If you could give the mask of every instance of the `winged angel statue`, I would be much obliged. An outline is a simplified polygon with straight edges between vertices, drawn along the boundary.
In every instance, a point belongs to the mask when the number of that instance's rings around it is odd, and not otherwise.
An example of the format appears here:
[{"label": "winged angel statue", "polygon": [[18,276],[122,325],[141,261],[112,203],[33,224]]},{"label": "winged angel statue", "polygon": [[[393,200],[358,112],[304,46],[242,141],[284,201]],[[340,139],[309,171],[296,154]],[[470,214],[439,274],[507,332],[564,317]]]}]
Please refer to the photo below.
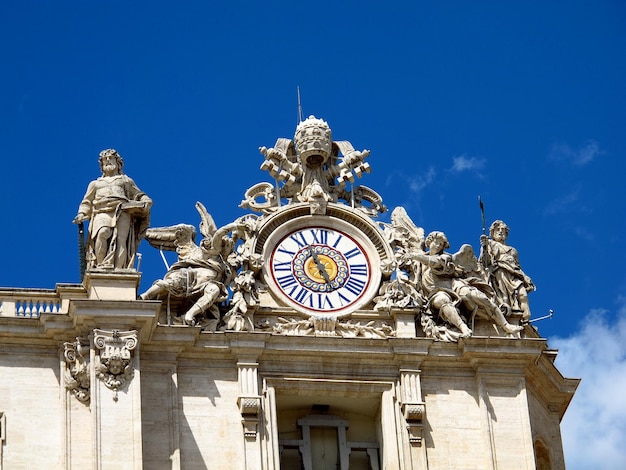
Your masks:
[{"label": "winged angel statue", "polygon": [[389,240],[395,246],[397,267],[395,277],[381,288],[381,296],[377,298],[377,309],[414,306],[421,309],[420,321],[427,336],[440,340],[451,341],[472,335],[472,331],[468,325],[468,320],[477,315],[487,318],[509,335],[517,335],[522,327],[509,324],[501,308],[494,301],[495,293],[485,279],[471,245],[465,244],[454,254],[445,253],[445,249],[451,247],[444,232],[433,231],[424,239],[424,230],[416,226],[403,208],[399,207],[392,212],[392,223],[384,228]]},{"label": "winged angel statue", "polygon": [[228,287],[233,286],[233,307],[227,315],[235,329],[246,329],[251,323],[249,307],[256,305],[256,295],[254,274],[250,270],[252,262],[246,241],[254,228],[256,216],[245,216],[228,225],[218,229],[212,217],[201,203],[197,201],[196,206],[201,218],[200,229],[203,238],[199,245],[195,244],[196,230],[192,225],[182,224],[165,227],[148,229],[145,237],[152,246],[160,250],[175,251],[178,255],[178,261],[171,266],[163,279],[157,280],[147,291],[140,295],[140,300],[164,299],[170,296],[191,301],[192,305],[184,314],[183,321],[189,325],[196,325],[201,316],[209,317],[215,327],[220,317],[219,304],[227,300],[229,296]]}]

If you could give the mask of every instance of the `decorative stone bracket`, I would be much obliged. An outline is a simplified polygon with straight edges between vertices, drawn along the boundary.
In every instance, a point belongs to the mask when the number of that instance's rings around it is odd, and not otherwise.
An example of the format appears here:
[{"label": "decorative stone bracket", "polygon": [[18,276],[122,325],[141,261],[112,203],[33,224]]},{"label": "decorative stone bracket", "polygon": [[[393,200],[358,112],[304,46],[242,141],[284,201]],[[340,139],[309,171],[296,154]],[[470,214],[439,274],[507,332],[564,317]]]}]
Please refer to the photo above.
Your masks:
[{"label": "decorative stone bracket", "polygon": [[404,418],[407,424],[407,429],[410,443],[420,446],[422,442],[425,412],[425,404],[422,399],[420,380],[420,371],[412,369],[400,369],[401,384],[401,410]]},{"label": "decorative stone bracket", "polygon": [[242,422],[244,430],[244,437],[252,439],[256,438],[258,429],[259,417],[261,410],[261,397],[257,396],[238,396],[238,404],[242,417]]},{"label": "decorative stone bracket", "polygon": [[258,392],[258,362],[248,362],[240,361],[237,363],[238,373],[239,389],[240,393],[237,401],[240,412],[242,416],[242,423],[244,430],[244,437],[248,439],[256,439],[258,428],[259,418],[261,411],[261,398]]},{"label": "decorative stone bracket", "polygon": [[409,442],[413,444],[421,445],[423,430],[423,420],[425,413],[425,403],[402,403],[402,409],[403,415],[407,423],[407,429],[409,436]]},{"label": "decorative stone bracket", "polygon": [[132,354],[138,344],[137,331],[133,330],[124,332],[117,330],[113,330],[109,331],[105,330],[94,329],[93,334],[93,341],[95,352],[95,374],[107,387],[115,392],[114,399],[117,402],[118,391],[126,386],[134,376],[134,370],[132,362]]},{"label": "decorative stone bracket", "polygon": [[81,402],[88,405],[90,401],[90,360],[89,343],[88,339],[76,338],[75,342],[65,342],[63,354],[66,362],[65,379],[65,388]]}]

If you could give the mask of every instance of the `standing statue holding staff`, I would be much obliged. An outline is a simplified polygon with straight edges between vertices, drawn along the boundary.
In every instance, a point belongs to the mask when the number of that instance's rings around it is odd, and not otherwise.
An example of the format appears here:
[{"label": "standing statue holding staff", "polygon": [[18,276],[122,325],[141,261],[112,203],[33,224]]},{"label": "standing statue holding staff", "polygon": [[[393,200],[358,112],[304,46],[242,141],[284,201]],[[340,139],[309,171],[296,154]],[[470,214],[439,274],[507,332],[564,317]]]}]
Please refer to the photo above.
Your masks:
[{"label": "standing statue holding staff", "polygon": [[531,315],[528,302],[528,292],[535,290],[535,286],[531,279],[522,271],[516,249],[506,244],[510,228],[501,220],[496,220],[491,225],[489,231],[490,239],[485,233],[481,237],[481,252],[479,260],[487,271],[489,283],[494,290],[499,303],[509,305],[513,311],[522,312],[522,321],[529,321]]},{"label": "standing statue holding staff", "polygon": [[149,225],[149,218],[152,200],[138,188],[132,179],[123,173],[123,159],[113,148],[101,151],[99,159],[102,176],[90,183],[73,222],[77,225],[89,220],[89,228],[86,259],[88,268],[125,269],[132,268],[138,246]]}]

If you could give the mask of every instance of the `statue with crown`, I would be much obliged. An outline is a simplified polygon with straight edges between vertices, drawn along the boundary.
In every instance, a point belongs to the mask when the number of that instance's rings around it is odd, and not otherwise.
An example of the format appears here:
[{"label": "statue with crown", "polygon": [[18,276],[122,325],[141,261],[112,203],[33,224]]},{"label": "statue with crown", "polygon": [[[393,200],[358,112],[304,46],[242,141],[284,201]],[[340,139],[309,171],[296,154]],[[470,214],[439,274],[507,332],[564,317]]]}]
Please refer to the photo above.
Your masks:
[{"label": "statue with crown", "polygon": [[264,158],[261,169],[268,172],[275,181],[258,183],[247,190],[239,207],[253,211],[219,229],[203,204],[196,204],[201,220],[199,230],[203,238],[197,243],[195,226],[181,223],[166,227],[147,229],[145,237],[153,247],[177,252],[178,261],[139,298],[164,301],[160,324],[199,326],[204,330],[271,331],[275,334],[383,338],[396,335],[397,313],[413,319],[415,335],[442,341],[453,341],[472,335],[475,320],[484,319],[493,326],[496,334],[516,338],[523,329],[506,303],[499,302],[483,268],[470,245],[463,245],[454,255],[443,252],[449,245],[443,232],[433,232],[426,238],[423,229],[415,225],[401,206],[393,211],[390,224],[376,221],[376,217],[387,210],[379,194],[366,186],[354,184],[356,179],[371,171],[368,150],[357,151],[349,141],[334,141],[330,127],[324,120],[311,116],[298,125],[293,139],[279,138],[273,147],[259,149]]}]

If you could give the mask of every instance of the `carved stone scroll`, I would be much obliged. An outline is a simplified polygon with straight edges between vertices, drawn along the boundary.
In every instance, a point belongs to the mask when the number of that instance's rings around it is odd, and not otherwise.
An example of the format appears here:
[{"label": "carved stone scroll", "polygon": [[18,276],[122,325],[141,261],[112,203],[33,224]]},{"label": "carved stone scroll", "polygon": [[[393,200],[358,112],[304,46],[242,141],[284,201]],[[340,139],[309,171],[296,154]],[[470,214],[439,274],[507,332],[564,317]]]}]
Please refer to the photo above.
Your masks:
[{"label": "carved stone scroll", "polygon": [[63,352],[66,364],[65,377],[65,388],[69,391],[81,402],[88,405],[90,401],[90,379],[89,346],[88,340],[78,338],[73,342],[65,342]]}]

